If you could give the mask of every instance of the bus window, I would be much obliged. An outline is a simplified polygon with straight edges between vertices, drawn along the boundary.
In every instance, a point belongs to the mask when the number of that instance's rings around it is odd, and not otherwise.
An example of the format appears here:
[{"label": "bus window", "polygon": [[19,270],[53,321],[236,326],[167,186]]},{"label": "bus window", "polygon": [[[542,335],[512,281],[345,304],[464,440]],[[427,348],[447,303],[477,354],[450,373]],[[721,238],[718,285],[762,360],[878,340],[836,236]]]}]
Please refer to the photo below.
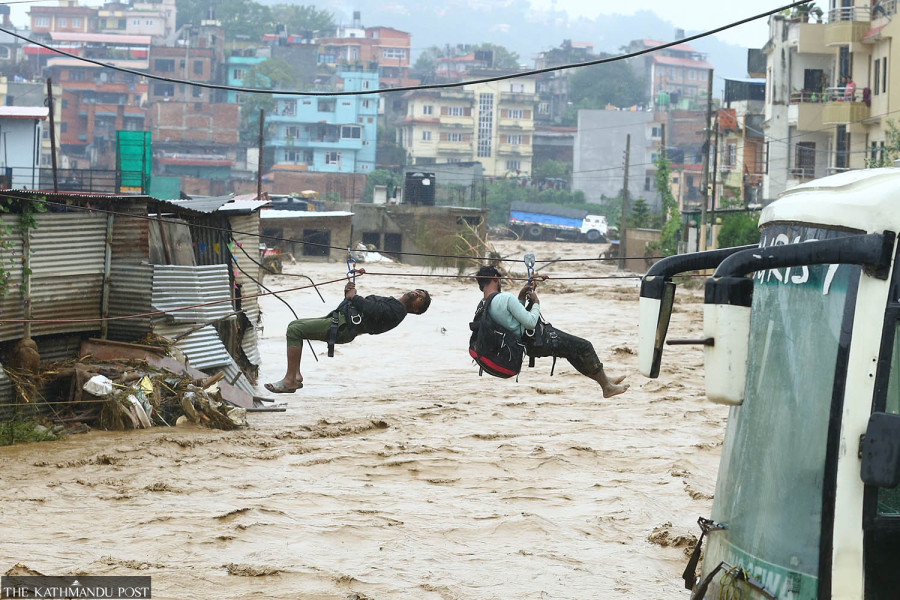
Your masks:
[{"label": "bus window", "polygon": [[[900,414],[900,322],[898,322],[894,337],[893,350],[886,396],[885,412],[893,414]],[[879,516],[900,517],[900,486],[893,489],[880,488],[878,492],[877,511]]]}]

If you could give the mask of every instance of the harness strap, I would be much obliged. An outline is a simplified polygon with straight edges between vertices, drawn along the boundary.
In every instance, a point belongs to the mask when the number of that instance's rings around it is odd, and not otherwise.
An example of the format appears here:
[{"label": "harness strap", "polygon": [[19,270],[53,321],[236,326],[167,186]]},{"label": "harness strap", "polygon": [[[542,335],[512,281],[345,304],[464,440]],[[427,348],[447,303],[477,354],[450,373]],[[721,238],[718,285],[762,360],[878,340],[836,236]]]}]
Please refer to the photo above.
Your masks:
[{"label": "harness strap", "polygon": [[328,349],[328,357],[333,357],[337,334],[340,323],[340,315],[343,311],[348,326],[358,326],[362,321],[362,315],[349,300],[344,299],[331,314],[331,324],[329,329],[327,345]]},{"label": "harness strap", "polygon": [[339,326],[339,320],[340,308],[333,310],[331,317],[331,325],[329,329],[327,345],[327,353],[328,357],[334,357],[334,347]]}]

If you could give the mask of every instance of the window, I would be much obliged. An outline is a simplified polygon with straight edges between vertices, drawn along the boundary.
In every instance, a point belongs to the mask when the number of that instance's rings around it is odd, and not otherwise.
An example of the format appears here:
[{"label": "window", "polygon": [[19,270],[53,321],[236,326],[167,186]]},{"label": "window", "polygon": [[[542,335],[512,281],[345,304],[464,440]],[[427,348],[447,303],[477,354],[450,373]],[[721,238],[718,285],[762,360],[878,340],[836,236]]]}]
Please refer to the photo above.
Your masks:
[{"label": "window", "polygon": [[651,128],[651,137],[656,139],[661,138],[662,127],[655,126]]},{"label": "window", "polygon": [[61,102],[61,108],[63,109],[67,109],[68,107],[68,100],[66,99],[62,99]]},{"label": "window", "polygon": [[290,163],[294,163],[301,162],[302,158],[302,152],[295,150],[285,150],[285,161]]},{"label": "window", "polygon": [[447,116],[464,116],[464,108],[457,106],[451,106],[447,108]]},{"label": "window", "polygon": [[175,92],[174,85],[170,84],[155,83],[153,86],[153,94],[156,96],[173,97]]},{"label": "window", "polygon": [[695,80],[697,77],[697,72],[694,70],[689,70],[688,73],[688,79],[693,80]]},{"label": "window", "polygon": [[348,139],[361,139],[361,127],[355,126],[341,126],[341,138]]},{"label": "window", "polygon": [[644,191],[650,191],[650,177],[645,177],[644,187]]},{"label": "window", "polygon": [[520,119],[524,118],[524,111],[521,109],[510,109],[506,112],[508,113],[508,118],[513,119]]},{"label": "window", "polygon": [[478,126],[477,133],[477,149],[476,153],[478,157],[490,157],[492,153],[493,121],[493,115],[494,95],[490,93],[481,93],[478,100],[479,104]]},{"label": "window", "polygon": [[148,19],[144,21],[146,26],[151,26],[154,24],[153,20]]},{"label": "window", "polygon": [[727,166],[734,167],[736,164],[736,143],[732,142],[728,142],[726,146],[726,156],[725,158]]},{"label": "window", "polygon": [[68,27],[68,21],[67,17],[65,17],[59,16],[61,17],[57,17],[57,27],[61,28],[65,28]]},{"label": "window", "polygon": [[341,159],[341,152],[333,151],[325,153],[325,165],[340,165]]},{"label": "window", "polygon": [[371,104],[371,100],[367,99],[363,99],[361,102],[361,108],[366,109],[370,108]]},{"label": "window", "polygon": [[335,111],[336,103],[335,99],[319,99],[317,105],[317,110],[320,112],[331,112]]},{"label": "window", "polygon": [[0,59],[4,60],[8,60],[10,57],[10,51],[8,47],[6,46],[0,46]]},{"label": "window", "polygon": [[537,112],[542,115],[550,115],[550,102],[541,102],[538,106]]},{"label": "window", "polygon": [[432,137],[432,132],[427,130],[423,130],[422,133],[421,140],[424,141],[431,141]]},{"label": "window", "polygon": [[524,91],[524,84],[520,83],[511,83],[510,86],[510,92],[515,93],[523,93]]},{"label": "window", "polygon": [[362,79],[361,84],[362,89],[370,89],[371,80],[363,80]]},{"label": "window", "polygon": [[203,93],[203,88],[201,88],[197,86],[193,86],[193,91],[192,95],[195,99],[196,98],[202,97]]},{"label": "window", "polygon": [[802,178],[810,178],[814,177],[815,171],[815,142],[798,142],[795,148],[795,165],[794,174]]},{"label": "window", "polygon": [[521,161],[513,160],[509,160],[505,162],[507,171],[520,171],[521,167]]},{"label": "window", "polygon": [[880,59],[876,59],[874,63],[874,80],[873,91],[874,95],[879,95],[880,91],[880,69],[881,63]]},{"label": "window", "polygon": [[193,107],[195,112],[201,112],[203,109],[203,103],[198,102],[194,102]]},{"label": "window", "polygon": [[132,19],[132,25],[135,26],[140,26],[141,21],[139,20],[141,19]]},{"label": "window", "polygon": [[423,115],[433,115],[433,109],[434,109],[433,105],[425,105],[421,108],[423,108]]},{"label": "window", "polygon": [[507,143],[511,145],[521,145],[523,140],[523,135],[508,135],[507,138]]},{"label": "window", "polygon": [[80,28],[83,26],[83,22],[81,17],[72,17],[71,20],[71,27],[76,28]]},{"label": "window", "polygon": [[404,48],[382,48],[382,57],[386,59],[405,59],[407,55],[407,50]]},{"label": "window", "polygon": [[296,116],[296,100],[283,100],[281,106],[281,110],[280,114],[283,116]]},{"label": "window", "polygon": [[284,128],[284,134],[286,138],[293,139],[298,138],[300,134],[300,128],[297,126],[289,126]]},{"label": "window", "polygon": [[204,65],[202,60],[193,60],[193,73],[196,75],[202,75],[204,72]]},{"label": "window", "polygon": [[310,229],[304,229],[302,238],[303,244],[303,256],[317,256],[328,257],[331,243],[331,230],[327,229],[320,230]]},{"label": "window", "polygon": [[66,133],[67,131],[67,124],[65,121],[61,121],[60,124],[60,133]]},{"label": "window", "polygon": [[174,59],[156,59],[154,62],[154,70],[161,72],[175,72],[175,63]]},{"label": "window", "polygon": [[452,142],[463,142],[464,140],[463,134],[458,132],[452,132],[447,134],[447,141]]},{"label": "window", "polygon": [[239,81],[243,80],[247,72],[245,68],[241,68],[235,67],[232,72],[232,78]]},{"label": "window", "polygon": [[50,26],[50,20],[48,16],[38,16],[33,19],[35,29],[36,28],[44,28]]},{"label": "window", "polygon": [[882,93],[886,93],[886,84],[888,71],[887,70],[887,57],[882,57]]},{"label": "window", "polygon": [[71,81],[85,81],[85,74],[83,70],[70,70],[68,73],[68,79]]}]

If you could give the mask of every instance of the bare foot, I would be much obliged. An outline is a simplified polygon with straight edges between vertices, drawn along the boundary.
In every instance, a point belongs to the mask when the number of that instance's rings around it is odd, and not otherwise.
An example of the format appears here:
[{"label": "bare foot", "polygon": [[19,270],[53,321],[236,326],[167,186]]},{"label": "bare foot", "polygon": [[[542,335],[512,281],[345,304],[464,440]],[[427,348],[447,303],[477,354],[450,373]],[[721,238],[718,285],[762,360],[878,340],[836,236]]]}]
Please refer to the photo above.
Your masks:
[{"label": "bare foot", "polygon": [[612,379],[612,384],[617,385],[621,383],[626,377],[626,375],[622,375],[613,380]]},{"label": "bare foot", "polygon": [[[623,385],[611,385],[604,389],[603,390],[603,398],[609,398],[621,394],[628,390],[630,386],[627,384]],[[621,381],[625,377],[621,377],[618,381]]]}]

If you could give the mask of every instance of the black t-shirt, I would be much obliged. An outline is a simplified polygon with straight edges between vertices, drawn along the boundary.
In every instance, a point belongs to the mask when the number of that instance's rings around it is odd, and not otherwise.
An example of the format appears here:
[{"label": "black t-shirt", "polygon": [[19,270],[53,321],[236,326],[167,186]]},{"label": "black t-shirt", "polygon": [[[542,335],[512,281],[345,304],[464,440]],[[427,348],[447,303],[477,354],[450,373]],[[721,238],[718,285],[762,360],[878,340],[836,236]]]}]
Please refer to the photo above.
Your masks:
[{"label": "black t-shirt", "polygon": [[357,294],[351,299],[351,303],[362,315],[362,321],[358,327],[361,332],[373,335],[380,334],[393,329],[401,323],[407,314],[405,306],[397,298],[369,295],[364,298]]}]

